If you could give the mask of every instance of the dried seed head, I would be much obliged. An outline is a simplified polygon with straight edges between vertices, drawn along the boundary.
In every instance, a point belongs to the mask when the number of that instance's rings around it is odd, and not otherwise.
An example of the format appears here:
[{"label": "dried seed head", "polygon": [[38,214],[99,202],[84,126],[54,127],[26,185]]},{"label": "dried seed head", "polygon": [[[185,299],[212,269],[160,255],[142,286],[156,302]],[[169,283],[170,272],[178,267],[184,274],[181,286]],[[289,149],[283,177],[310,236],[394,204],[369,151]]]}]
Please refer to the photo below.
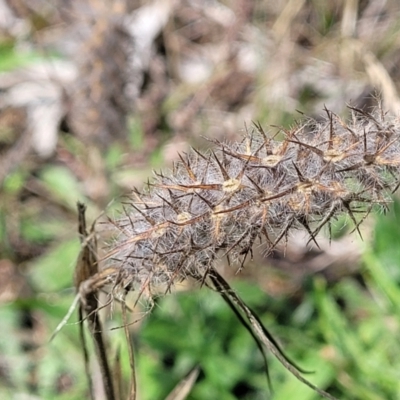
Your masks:
[{"label": "dried seed head", "polygon": [[178,223],[183,223],[187,222],[191,219],[191,215],[187,212],[180,212],[182,213],[178,214],[176,218]]},{"label": "dried seed head", "polygon": [[227,193],[231,193],[235,192],[240,188],[241,184],[241,183],[239,180],[235,179],[227,179],[229,180],[224,181],[222,185],[222,187],[223,191]]},{"label": "dried seed head", "polygon": [[278,155],[269,155],[261,160],[261,162],[264,166],[274,168],[272,167],[276,167],[282,160],[282,156]]},{"label": "dried seed head", "polygon": [[[244,140],[234,143],[224,143],[212,140],[216,148],[208,154],[202,154],[195,150],[181,158],[170,173],[156,174],[155,180],[145,193],[133,192],[130,204],[125,206],[123,214],[109,223],[115,234],[106,265],[118,266],[125,281],[131,279],[130,287],[142,287],[149,291],[161,281],[169,286],[189,276],[206,278],[217,256],[225,255],[242,266],[257,239],[264,241],[267,252],[272,251],[278,242],[295,229],[306,229],[313,241],[318,232],[339,214],[348,214],[358,230],[358,226],[375,205],[383,207],[390,201],[390,194],[400,186],[400,121],[385,115],[381,110],[371,113],[350,107],[353,114],[347,123],[326,109],[327,119],[320,123],[309,120],[289,131],[284,131],[285,139],[280,142],[269,136],[257,125],[245,135]],[[363,208],[365,214],[358,221],[355,217]]]}]

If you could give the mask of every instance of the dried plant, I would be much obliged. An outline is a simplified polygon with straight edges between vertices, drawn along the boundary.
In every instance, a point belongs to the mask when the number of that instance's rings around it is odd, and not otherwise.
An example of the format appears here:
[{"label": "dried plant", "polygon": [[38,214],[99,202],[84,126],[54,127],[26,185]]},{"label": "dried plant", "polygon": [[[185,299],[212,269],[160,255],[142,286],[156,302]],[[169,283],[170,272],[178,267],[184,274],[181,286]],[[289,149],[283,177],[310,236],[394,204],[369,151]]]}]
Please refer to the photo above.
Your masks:
[{"label": "dried plant", "polygon": [[226,256],[229,263],[236,263],[241,269],[258,239],[265,253],[271,252],[279,242],[295,229],[306,229],[313,242],[323,226],[329,226],[338,215],[347,214],[357,229],[374,206],[384,210],[390,200],[390,194],[398,188],[400,159],[399,120],[387,116],[380,109],[371,113],[351,107],[352,119],[346,122],[329,110],[325,110],[328,117],[321,122],[310,120],[297,124],[290,130],[281,130],[285,138],[281,141],[272,138],[257,124],[238,143],[223,143],[212,140],[216,148],[206,155],[194,150],[189,155],[181,156],[171,172],[158,174],[143,194],[135,189],[123,206],[124,211],[121,217],[109,221],[115,233],[111,249],[105,257],[115,268],[121,287],[153,293],[153,287],[165,284],[168,290],[174,283],[191,276],[206,278],[217,257]]},{"label": "dried plant", "polygon": [[[317,242],[317,234],[337,217],[344,214],[353,222],[356,231],[374,207],[385,211],[391,195],[399,187],[400,147],[400,121],[385,114],[380,107],[370,112],[349,106],[351,118],[347,122],[331,111],[325,109],[327,117],[320,122],[308,119],[287,130],[281,129],[272,137],[257,123],[248,131],[240,142],[224,143],[214,140],[215,149],[203,154],[195,150],[181,158],[169,173],[159,173],[142,194],[135,189],[122,206],[123,212],[120,217],[108,220],[107,225],[113,232],[113,239],[108,252],[103,259],[105,265],[81,286],[81,291],[93,291],[111,283],[113,296],[123,300],[124,293],[134,290],[151,298],[162,287],[166,294],[178,282],[190,277],[219,292],[252,335],[261,350],[266,346],[292,374],[326,398],[334,397],[315,387],[302,376],[299,369],[283,354],[278,345],[256,316],[229,286],[217,271],[215,264],[218,258],[225,257],[229,264],[237,265],[240,270],[256,245],[260,243],[264,253],[269,253],[295,229],[306,229],[312,241]],[[278,133],[284,135],[282,140],[275,139]]]}]

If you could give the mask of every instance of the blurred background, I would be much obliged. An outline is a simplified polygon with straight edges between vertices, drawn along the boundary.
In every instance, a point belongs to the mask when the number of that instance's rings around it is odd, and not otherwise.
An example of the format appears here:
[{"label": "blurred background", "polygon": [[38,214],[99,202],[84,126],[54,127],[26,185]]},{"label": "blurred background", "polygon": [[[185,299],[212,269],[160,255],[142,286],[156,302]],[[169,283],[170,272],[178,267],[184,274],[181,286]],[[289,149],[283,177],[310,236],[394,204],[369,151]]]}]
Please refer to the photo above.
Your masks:
[{"label": "blurred background", "polygon": [[[182,152],[210,147],[202,136],[235,141],[254,120],[273,133],[276,126],[288,127],[304,114],[319,120],[325,107],[346,118],[348,103],[365,109],[377,104],[376,95],[382,99],[384,109],[396,114],[400,108],[400,3],[396,0],[272,0],[159,0],[153,1],[117,0],[0,0],[0,399],[82,399],[88,396],[76,315],[50,344],[50,335],[67,312],[74,297],[72,279],[79,248],[76,201],[87,203],[89,224],[118,199],[151,178],[152,170],[168,169]],[[320,249],[307,244],[307,237],[295,234],[268,258],[263,257],[262,246],[240,275],[221,264],[222,273],[260,317],[296,363],[315,373],[306,377],[338,398],[367,400],[398,399],[400,394],[400,245],[400,204],[395,197],[389,215],[371,215],[362,227],[363,241],[352,230],[350,221],[338,221],[333,230],[333,238],[319,238]],[[311,400],[319,397],[292,377],[271,357],[270,364],[274,393],[269,392],[262,359],[252,339],[217,294],[187,286],[158,301],[153,313],[131,328],[137,356],[139,400],[163,399],[191,368],[198,364],[201,373],[188,399],[236,399]],[[125,346],[121,332],[109,330],[120,323],[117,315],[106,324],[112,349]],[[128,381],[129,363],[122,349],[122,365]]]}]

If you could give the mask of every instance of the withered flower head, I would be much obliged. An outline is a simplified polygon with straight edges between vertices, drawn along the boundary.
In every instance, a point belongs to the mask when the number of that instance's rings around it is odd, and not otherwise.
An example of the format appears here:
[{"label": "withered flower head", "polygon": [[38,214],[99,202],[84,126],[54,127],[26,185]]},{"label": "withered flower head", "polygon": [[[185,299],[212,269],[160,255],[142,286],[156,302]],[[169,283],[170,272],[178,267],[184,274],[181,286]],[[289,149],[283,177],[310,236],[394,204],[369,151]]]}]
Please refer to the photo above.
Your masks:
[{"label": "withered flower head", "polygon": [[256,242],[263,242],[268,253],[294,229],[305,229],[314,242],[320,230],[341,214],[347,214],[357,229],[374,206],[385,208],[390,199],[390,194],[399,187],[400,149],[400,120],[387,115],[378,109],[371,113],[350,106],[352,118],[346,122],[329,110],[325,110],[327,117],[321,122],[307,120],[288,130],[282,130],[284,137],[281,141],[268,136],[258,124],[238,142],[224,143],[211,139],[216,148],[204,155],[194,149],[190,154],[182,156],[171,172],[156,175],[155,179],[142,194],[135,190],[124,205],[122,216],[109,221],[115,237],[106,258],[106,265],[114,267],[116,281],[124,287],[152,293],[152,288],[161,284],[168,290],[173,284],[190,276],[204,281],[218,256],[226,256],[229,262],[236,264],[241,268]]}]

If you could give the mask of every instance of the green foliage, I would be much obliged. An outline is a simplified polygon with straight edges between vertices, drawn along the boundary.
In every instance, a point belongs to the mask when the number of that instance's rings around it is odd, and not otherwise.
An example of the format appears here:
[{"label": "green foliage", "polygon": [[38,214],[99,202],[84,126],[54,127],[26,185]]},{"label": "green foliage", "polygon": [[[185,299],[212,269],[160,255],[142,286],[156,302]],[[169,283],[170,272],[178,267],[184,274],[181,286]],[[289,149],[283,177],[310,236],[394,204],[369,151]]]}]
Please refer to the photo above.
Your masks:
[{"label": "green foliage", "polygon": [[4,181],[3,185],[3,189],[4,193],[11,195],[15,193],[17,193],[21,190],[22,190],[24,184],[25,184],[28,173],[25,171],[21,169],[17,169],[8,175]]},{"label": "green foliage", "polygon": [[30,51],[16,51],[14,42],[10,40],[2,40],[0,43],[0,72],[10,71],[16,68],[23,67],[25,66],[41,60],[41,57],[37,53]]},{"label": "green foliage", "polygon": [[65,288],[72,286],[72,278],[76,260],[80,250],[80,245],[78,239],[72,239],[72,240],[64,242],[49,251],[44,255],[36,260],[30,269],[30,277],[35,287],[42,292],[56,292]]},{"label": "green foliage", "polygon": [[137,118],[131,117],[128,122],[128,138],[131,148],[135,151],[139,151],[143,149],[144,141],[144,136],[141,124],[139,119]]},{"label": "green foliage", "polygon": [[59,166],[45,166],[40,174],[40,179],[45,186],[51,196],[58,202],[74,211],[75,211],[77,200],[87,201],[81,194],[82,191],[76,178],[69,169]]}]

